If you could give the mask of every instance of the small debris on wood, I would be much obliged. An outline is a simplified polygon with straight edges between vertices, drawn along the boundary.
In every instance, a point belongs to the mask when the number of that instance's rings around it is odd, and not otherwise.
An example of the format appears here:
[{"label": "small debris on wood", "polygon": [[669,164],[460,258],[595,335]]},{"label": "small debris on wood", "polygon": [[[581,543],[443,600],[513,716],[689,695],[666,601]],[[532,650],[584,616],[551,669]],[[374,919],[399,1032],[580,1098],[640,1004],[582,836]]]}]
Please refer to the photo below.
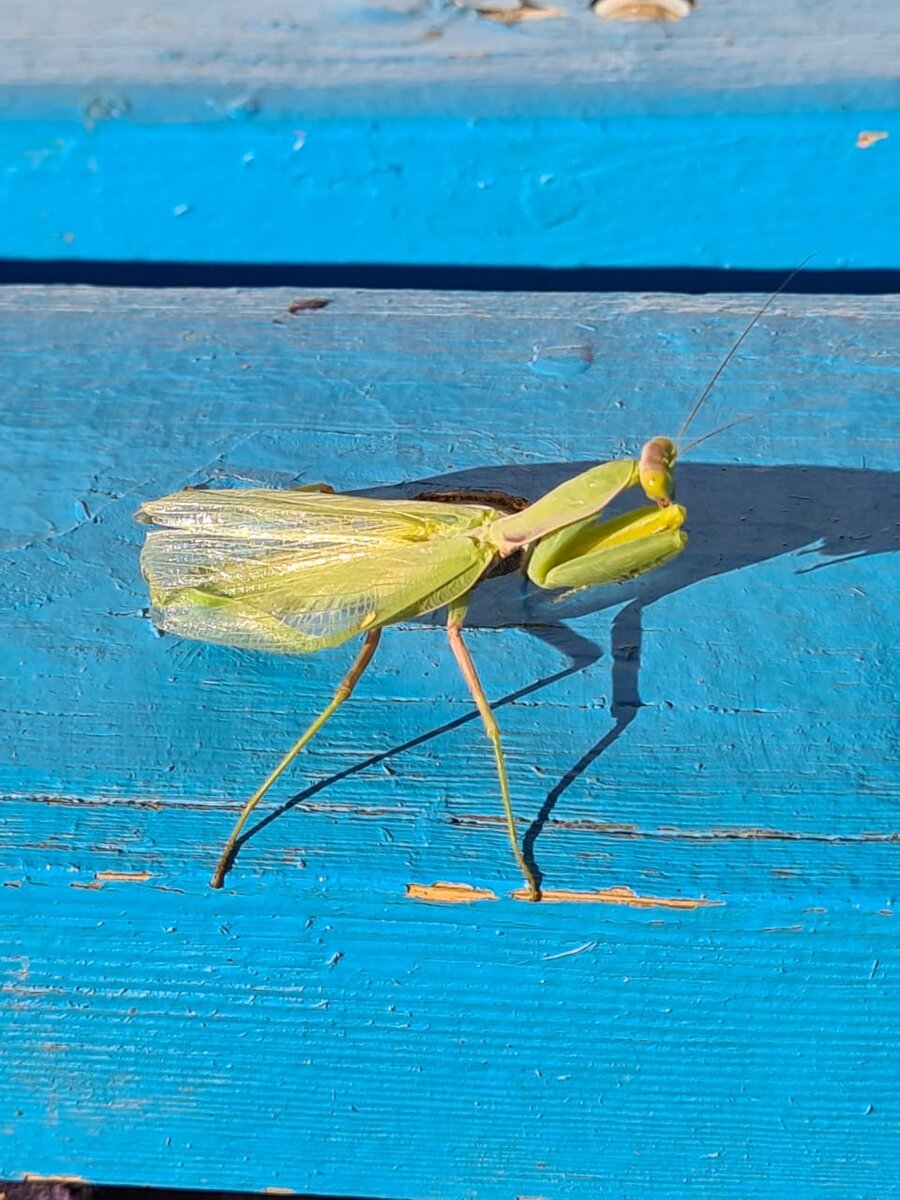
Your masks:
[{"label": "small debris on wood", "polygon": [[287,312],[291,314],[296,314],[300,312],[319,310],[329,306],[331,302],[329,299],[316,297],[293,300],[287,307]]}]

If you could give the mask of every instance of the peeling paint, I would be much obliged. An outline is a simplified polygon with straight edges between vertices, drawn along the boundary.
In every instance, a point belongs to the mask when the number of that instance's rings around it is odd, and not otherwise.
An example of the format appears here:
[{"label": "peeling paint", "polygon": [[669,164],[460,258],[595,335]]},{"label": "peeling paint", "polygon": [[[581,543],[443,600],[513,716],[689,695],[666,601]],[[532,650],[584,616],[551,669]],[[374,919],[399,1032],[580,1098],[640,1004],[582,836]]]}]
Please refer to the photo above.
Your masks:
[{"label": "peeling paint", "polygon": [[469,903],[486,900],[496,900],[497,896],[491,889],[479,888],[464,883],[436,882],[430,885],[411,883],[406,885],[406,894],[409,898],[438,903]]},{"label": "peeling paint", "polygon": [[[640,908],[694,909],[724,905],[724,901],[701,898],[663,897],[640,895],[627,886],[618,886],[595,891],[555,890],[541,891],[541,903],[599,903],[623,905]],[[523,888],[512,892],[513,899],[532,902],[527,890]]]}]

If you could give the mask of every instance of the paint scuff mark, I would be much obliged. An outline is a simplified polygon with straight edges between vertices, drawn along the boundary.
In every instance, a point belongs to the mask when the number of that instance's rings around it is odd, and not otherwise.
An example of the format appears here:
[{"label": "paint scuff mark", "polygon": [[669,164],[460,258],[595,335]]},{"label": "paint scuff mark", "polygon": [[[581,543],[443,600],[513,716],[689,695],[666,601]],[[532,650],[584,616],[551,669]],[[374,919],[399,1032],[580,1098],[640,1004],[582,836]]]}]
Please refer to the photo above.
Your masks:
[{"label": "paint scuff mark", "polygon": [[[557,890],[545,890],[541,892],[541,903],[598,903],[624,905],[639,908],[654,908],[658,907],[682,910],[724,905],[724,901],[707,900],[703,898],[667,897],[640,895],[628,886],[618,886],[595,891]],[[512,897],[517,900],[530,901],[530,893],[523,888],[513,892]]]},{"label": "paint scuff mark", "polygon": [[406,897],[414,899],[439,903],[470,903],[486,900],[497,900],[496,894],[490,889],[475,887],[469,884],[438,881],[430,885],[411,883],[406,885]]}]

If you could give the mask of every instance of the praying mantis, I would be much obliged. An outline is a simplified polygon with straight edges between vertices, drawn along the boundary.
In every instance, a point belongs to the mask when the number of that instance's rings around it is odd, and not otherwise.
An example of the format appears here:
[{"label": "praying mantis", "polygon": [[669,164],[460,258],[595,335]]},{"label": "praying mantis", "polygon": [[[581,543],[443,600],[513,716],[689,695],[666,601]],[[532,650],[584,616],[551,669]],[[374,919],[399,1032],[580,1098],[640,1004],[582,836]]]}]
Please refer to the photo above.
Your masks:
[{"label": "praying mantis", "polygon": [[[730,358],[796,270],[756,313],[718,367],[674,439],[657,435],[645,443],[638,459],[606,461],[566,481],[529,505],[492,493],[427,494],[414,500],[379,500],[335,493],[327,483],[292,489],[188,489],[142,504],[135,519],[150,526],[141,555],[141,568],[150,590],[152,622],[162,631],[190,639],[288,655],[315,653],[363,635],[359,653],[327,704],[243,806],[214,871],[210,886],[220,889],[247,820],[268,791],[320,729],[350,697],[374,655],[384,628],[446,607],[448,641],[492,746],[509,841],[530,900],[541,899],[536,873],[520,847],[499,729],[461,632],[473,590],[486,576],[519,566],[537,588],[579,591],[631,579],[662,567],[683,551],[685,508],[674,501],[677,457],[714,434],[678,447]],[[649,503],[618,516],[601,519],[612,500],[637,487]]]}]

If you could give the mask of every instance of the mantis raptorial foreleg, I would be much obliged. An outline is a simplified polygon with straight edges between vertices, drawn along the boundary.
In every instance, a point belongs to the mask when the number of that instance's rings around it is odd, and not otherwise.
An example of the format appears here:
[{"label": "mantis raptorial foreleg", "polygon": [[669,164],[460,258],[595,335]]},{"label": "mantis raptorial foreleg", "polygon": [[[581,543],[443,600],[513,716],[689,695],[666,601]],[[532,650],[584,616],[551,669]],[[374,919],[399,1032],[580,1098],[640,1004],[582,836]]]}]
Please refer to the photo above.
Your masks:
[{"label": "mantis raptorial foreleg", "polygon": [[686,512],[680,505],[670,504],[665,507],[645,507],[602,522],[588,518],[546,536],[535,546],[528,561],[527,572],[530,579],[543,589],[566,588],[570,590],[607,585],[645,574],[673,558],[683,550],[687,540],[681,529]]},{"label": "mantis raptorial foreleg", "polygon": [[218,863],[211,881],[212,888],[221,887],[241,832],[251,813],[266,793],[302,750],[335,712],[351,695],[357,683],[372,659],[381,635],[381,630],[377,629],[366,634],[359,654],[347,674],[338,686],[330,703],[313,721],[245,805],[234,827]]},{"label": "mantis raptorial foreleg", "polygon": [[462,627],[468,607],[471,592],[449,604],[447,631],[451,648],[481,716],[486,733],[492,744],[510,841],[516,861],[526,881],[530,899],[536,901],[540,899],[540,889],[533,870],[526,860],[519,845],[515,819],[511,802],[506,768],[497,721],[486,697],[467,647],[462,638]]}]

